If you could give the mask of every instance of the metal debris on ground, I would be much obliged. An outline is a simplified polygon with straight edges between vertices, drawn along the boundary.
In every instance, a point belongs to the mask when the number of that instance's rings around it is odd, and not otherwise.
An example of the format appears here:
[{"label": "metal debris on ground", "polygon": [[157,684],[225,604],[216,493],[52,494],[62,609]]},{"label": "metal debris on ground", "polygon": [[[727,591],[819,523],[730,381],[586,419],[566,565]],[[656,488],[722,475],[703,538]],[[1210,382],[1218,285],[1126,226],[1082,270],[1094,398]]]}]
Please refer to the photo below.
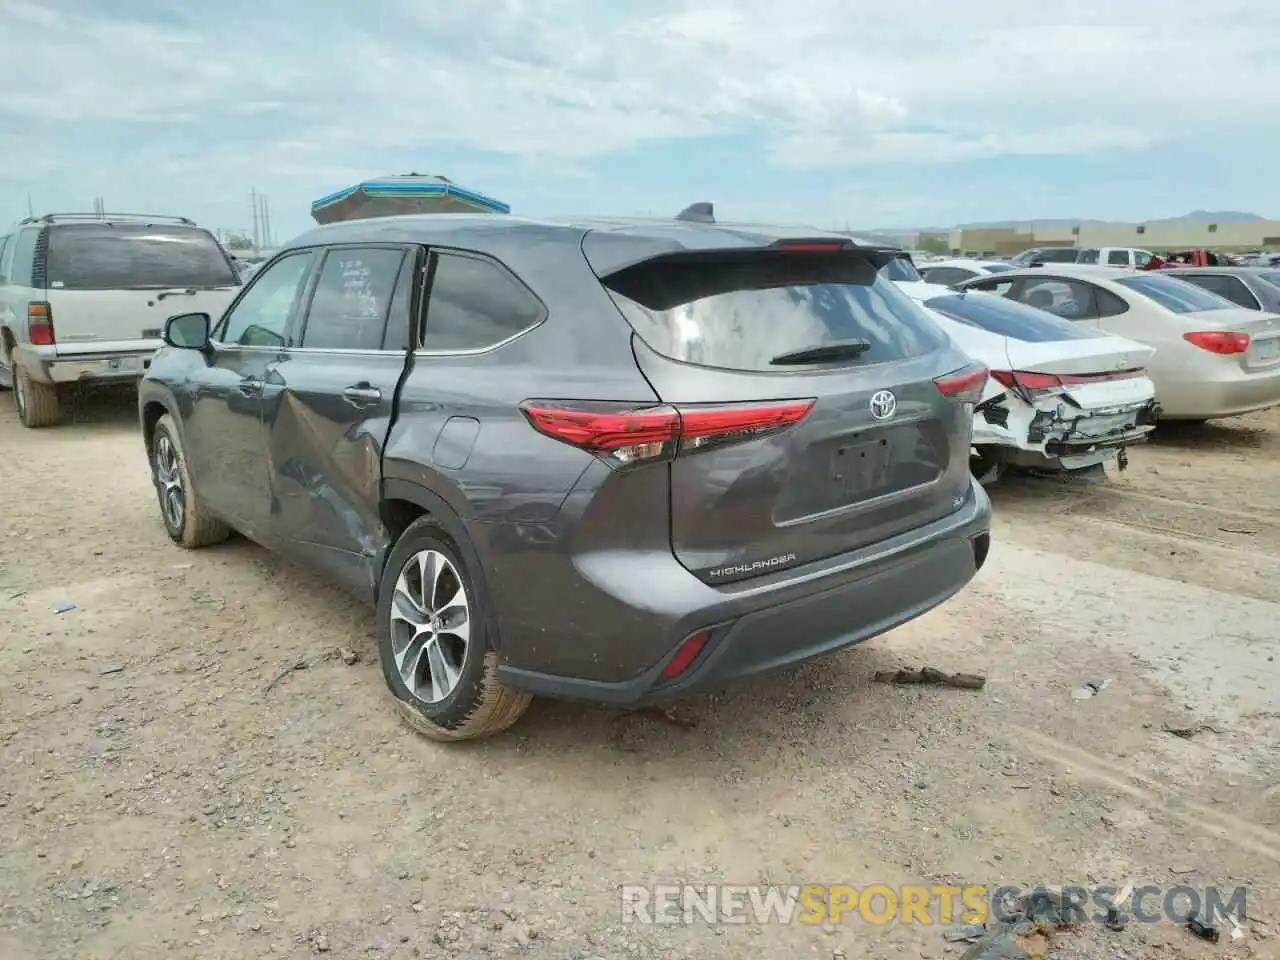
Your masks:
[{"label": "metal debris on ground", "polygon": [[1187,919],[1187,928],[1199,938],[1215,943],[1220,942],[1220,929],[1211,917],[1205,914]]},{"label": "metal debris on ground", "polygon": [[947,686],[960,689],[981,690],[985,686],[986,678],[982,676],[962,673],[950,674],[934,668],[927,667],[920,670],[877,671],[874,675],[873,681],[898,685],[928,685]]},{"label": "metal debris on ground", "polygon": [[109,664],[100,667],[98,671],[99,675],[104,676],[110,675],[122,672],[126,669],[123,664]]},{"label": "metal debris on ground", "polygon": [[1220,731],[1211,725],[1202,723],[1189,726],[1174,726],[1166,724],[1162,728],[1164,732],[1184,740],[1190,740],[1201,732],[1219,733]]},{"label": "metal debris on ground", "polygon": [[1080,700],[1090,699],[1098,695],[1109,686],[1112,682],[1110,678],[1096,679],[1087,681],[1082,687],[1072,691],[1072,695],[1073,699]]},{"label": "metal debris on ground", "polygon": [[77,609],[77,604],[68,602],[57,605],[53,609],[54,614],[60,614],[73,611]]},{"label": "metal debris on ground", "polygon": [[949,942],[975,942],[983,937],[986,932],[986,927],[982,924],[961,924],[947,927],[943,930],[943,938]]}]

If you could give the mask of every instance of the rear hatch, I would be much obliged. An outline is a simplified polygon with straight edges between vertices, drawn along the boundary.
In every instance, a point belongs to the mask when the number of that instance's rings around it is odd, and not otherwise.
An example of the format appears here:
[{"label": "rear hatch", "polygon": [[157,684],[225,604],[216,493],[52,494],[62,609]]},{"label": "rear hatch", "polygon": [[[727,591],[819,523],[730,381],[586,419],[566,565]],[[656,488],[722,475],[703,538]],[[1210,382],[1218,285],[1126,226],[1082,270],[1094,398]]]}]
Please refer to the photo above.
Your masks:
[{"label": "rear hatch", "polygon": [[47,228],[44,275],[58,354],[76,355],[159,347],[165,319],[179,313],[204,312],[217,319],[239,289],[240,281],[226,255],[210,233],[194,226],[96,222],[55,224]]},{"label": "rear hatch", "polygon": [[972,404],[985,382],[985,371],[959,352],[925,313],[878,273],[874,255],[829,244],[791,242],[780,247],[659,255],[601,278],[632,330],[637,363],[663,403],[679,411],[687,438],[669,465],[671,488],[671,543],[679,562],[709,583],[725,583],[865,547],[944,517],[963,505],[968,493]]}]

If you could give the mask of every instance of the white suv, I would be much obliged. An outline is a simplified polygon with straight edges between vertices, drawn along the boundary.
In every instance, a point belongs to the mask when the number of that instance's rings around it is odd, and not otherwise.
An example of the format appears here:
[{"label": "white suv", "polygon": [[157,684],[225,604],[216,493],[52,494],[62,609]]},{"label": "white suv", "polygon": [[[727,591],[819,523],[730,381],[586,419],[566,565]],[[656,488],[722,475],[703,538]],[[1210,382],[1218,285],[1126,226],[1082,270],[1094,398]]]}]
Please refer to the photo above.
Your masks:
[{"label": "white suv", "polygon": [[0,383],[14,386],[20,420],[30,428],[57,423],[61,388],[69,383],[133,382],[143,374],[161,343],[163,324],[170,315],[195,311],[219,316],[237,292],[242,281],[213,235],[186,218],[117,214],[53,214],[23,220],[13,232],[0,238]]}]

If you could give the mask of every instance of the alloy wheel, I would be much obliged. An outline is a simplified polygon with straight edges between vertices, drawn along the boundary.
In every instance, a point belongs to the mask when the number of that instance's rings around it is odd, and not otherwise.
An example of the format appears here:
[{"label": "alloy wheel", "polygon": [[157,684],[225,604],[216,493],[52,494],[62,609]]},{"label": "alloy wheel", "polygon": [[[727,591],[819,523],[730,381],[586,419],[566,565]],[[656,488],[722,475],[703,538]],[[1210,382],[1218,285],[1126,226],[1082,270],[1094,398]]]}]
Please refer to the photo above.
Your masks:
[{"label": "alloy wheel", "polygon": [[391,644],[396,668],[411,696],[427,704],[437,704],[447,698],[458,686],[471,638],[469,598],[460,574],[450,559],[437,550],[427,549],[416,553],[406,561],[397,579],[391,604]]},{"label": "alloy wheel", "polygon": [[156,442],[154,465],[156,481],[159,488],[159,498],[165,519],[171,530],[180,532],[183,528],[185,517],[185,494],[183,490],[177,450],[168,435],[161,433]]}]

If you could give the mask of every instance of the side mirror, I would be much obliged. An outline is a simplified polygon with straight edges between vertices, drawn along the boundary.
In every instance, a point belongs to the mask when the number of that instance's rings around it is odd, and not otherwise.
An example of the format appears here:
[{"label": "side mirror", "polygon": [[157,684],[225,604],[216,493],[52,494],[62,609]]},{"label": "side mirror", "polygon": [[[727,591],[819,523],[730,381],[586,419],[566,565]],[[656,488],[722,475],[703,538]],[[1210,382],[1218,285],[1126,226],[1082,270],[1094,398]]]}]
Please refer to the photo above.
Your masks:
[{"label": "side mirror", "polygon": [[188,313],[170,317],[166,322],[163,333],[163,339],[165,343],[176,348],[197,350],[203,352],[210,347],[211,317],[206,313]]}]

